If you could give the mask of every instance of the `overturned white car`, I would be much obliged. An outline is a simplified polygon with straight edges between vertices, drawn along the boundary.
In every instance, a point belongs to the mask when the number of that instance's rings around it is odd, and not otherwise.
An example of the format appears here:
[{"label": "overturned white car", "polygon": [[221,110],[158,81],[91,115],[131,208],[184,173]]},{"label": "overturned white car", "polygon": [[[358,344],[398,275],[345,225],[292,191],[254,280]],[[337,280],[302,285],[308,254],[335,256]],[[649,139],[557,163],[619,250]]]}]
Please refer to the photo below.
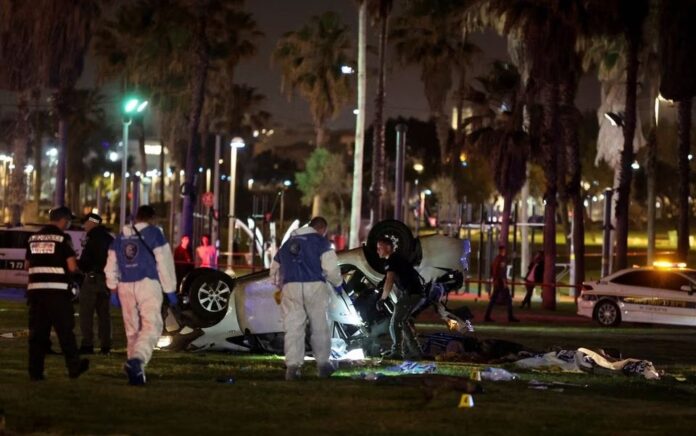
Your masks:
[{"label": "overturned white car", "polygon": [[[377,337],[388,332],[389,314],[377,311],[375,307],[379,285],[383,278],[382,263],[375,251],[376,241],[380,236],[390,237],[395,243],[395,251],[413,262],[426,283],[426,295],[430,294],[430,299],[424,299],[424,304],[433,306],[452,329],[464,332],[472,330],[466,315],[459,317],[448,311],[444,303],[447,293],[461,288],[463,275],[468,268],[469,241],[438,235],[416,239],[402,222],[389,220],[378,223],[369,234],[367,242],[363,247],[337,253],[344,280],[344,292],[339,296],[332,291],[328,317],[332,327],[332,338],[346,344],[346,351],[360,349],[367,355],[376,355],[380,351]],[[178,316],[168,316],[165,323],[168,334],[160,340],[161,348],[184,350],[215,350],[283,352],[283,325],[281,311],[274,298],[277,288],[272,284],[267,270],[239,277],[231,277],[220,271],[200,267],[188,274],[181,284],[179,291],[182,297],[183,309]]]}]

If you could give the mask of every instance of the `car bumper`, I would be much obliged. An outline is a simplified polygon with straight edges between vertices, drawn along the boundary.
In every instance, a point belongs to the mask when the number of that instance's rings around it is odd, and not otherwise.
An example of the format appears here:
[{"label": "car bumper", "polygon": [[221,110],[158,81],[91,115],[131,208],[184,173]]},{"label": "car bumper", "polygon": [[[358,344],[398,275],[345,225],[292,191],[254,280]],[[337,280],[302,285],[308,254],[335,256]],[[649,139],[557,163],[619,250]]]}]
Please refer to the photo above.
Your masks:
[{"label": "car bumper", "polygon": [[578,304],[577,315],[592,318],[594,309],[595,301],[590,301],[578,300]]}]

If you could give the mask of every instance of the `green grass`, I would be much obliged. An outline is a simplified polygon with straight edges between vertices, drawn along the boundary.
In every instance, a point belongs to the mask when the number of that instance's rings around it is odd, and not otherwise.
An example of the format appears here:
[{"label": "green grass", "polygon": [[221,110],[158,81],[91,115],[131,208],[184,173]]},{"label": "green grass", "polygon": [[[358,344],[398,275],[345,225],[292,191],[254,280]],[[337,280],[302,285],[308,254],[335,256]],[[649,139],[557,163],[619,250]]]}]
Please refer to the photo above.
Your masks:
[{"label": "green grass", "polygon": [[[667,377],[659,382],[621,376],[519,372],[519,382],[483,382],[484,393],[474,395],[475,408],[457,409],[460,393],[445,389],[426,404],[421,378],[393,377],[377,382],[353,380],[349,376],[320,380],[310,374],[300,382],[282,382],[283,364],[279,357],[204,353],[196,354],[156,352],[148,370],[149,385],[144,388],[127,387],[120,366],[126,358],[122,348],[110,357],[94,356],[91,370],[78,380],[68,380],[61,357],[48,358],[46,382],[30,383],[26,371],[26,338],[0,339],[0,406],[5,412],[8,433],[149,434],[437,434],[690,434],[696,421],[696,329],[632,326],[609,330],[573,320],[572,309],[562,304],[558,316],[575,322],[552,324],[543,321],[512,326],[501,324],[477,326],[477,337],[513,340],[534,348],[610,347],[621,350],[625,356],[651,359],[659,370],[687,377],[685,383]],[[23,330],[26,323],[26,307],[20,303],[0,302],[0,333]],[[587,387],[566,387],[563,392],[529,390],[530,379],[576,383]],[[468,375],[476,364],[438,364],[448,375]],[[123,348],[124,340],[118,314],[114,311],[115,343]],[[232,376],[237,380],[233,385],[217,383],[217,377]],[[365,368],[343,369],[342,376]],[[530,316],[544,316],[545,312],[535,311]],[[477,314],[483,303],[476,303],[474,309]],[[423,330],[437,327],[424,324]]]}]

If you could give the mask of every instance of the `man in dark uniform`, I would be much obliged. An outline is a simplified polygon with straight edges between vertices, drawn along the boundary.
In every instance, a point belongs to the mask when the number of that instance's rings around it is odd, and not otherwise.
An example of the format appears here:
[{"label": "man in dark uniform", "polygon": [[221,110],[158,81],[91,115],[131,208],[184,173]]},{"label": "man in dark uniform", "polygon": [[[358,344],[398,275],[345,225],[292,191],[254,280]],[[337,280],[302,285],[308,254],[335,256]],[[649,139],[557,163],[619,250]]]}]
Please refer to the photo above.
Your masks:
[{"label": "man in dark uniform", "polygon": [[68,207],[56,207],[49,212],[50,223],[29,238],[25,263],[28,270],[29,280],[27,291],[29,310],[29,375],[32,380],[44,380],[44,362],[49,343],[50,329],[54,328],[58,337],[70,378],[77,378],[89,368],[88,359],[80,359],[74,332],[74,318],[71,293],[69,287],[69,275],[78,271],[76,256],[69,237],[63,231],[69,227],[73,215]]},{"label": "man in dark uniform", "polygon": [[80,354],[94,354],[93,337],[93,325],[95,309],[98,321],[98,333],[101,349],[101,354],[109,354],[112,346],[111,339],[110,292],[106,286],[106,280],[104,272],[109,247],[114,238],[109,233],[107,229],[101,225],[102,219],[98,214],[90,213],[83,219],[87,239],[78,263],[80,270],[86,275],[80,290],[80,326],[82,337]]},{"label": "man in dark uniform", "polygon": [[408,261],[394,252],[394,245],[392,240],[386,237],[382,237],[377,240],[377,252],[380,258],[384,259],[385,271],[385,279],[381,297],[378,303],[378,308],[382,308],[394,286],[396,286],[395,292],[397,299],[389,326],[390,335],[393,343],[390,353],[385,354],[385,358],[400,359],[406,357],[410,359],[420,358],[422,354],[415,333],[408,320],[413,310],[423,297],[423,285],[420,275]]}]

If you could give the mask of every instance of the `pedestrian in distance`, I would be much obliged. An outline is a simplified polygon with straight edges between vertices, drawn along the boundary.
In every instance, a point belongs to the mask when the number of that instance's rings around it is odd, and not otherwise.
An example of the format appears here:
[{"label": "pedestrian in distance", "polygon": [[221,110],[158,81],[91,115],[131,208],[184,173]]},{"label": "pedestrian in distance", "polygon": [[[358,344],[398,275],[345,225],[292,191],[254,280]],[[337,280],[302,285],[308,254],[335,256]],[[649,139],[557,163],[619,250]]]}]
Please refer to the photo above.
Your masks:
[{"label": "pedestrian in distance", "polygon": [[90,213],[83,220],[83,225],[86,232],[86,242],[79,259],[78,266],[85,276],[80,290],[79,301],[79,315],[82,340],[81,341],[80,354],[94,354],[93,337],[94,314],[96,310],[101,354],[109,354],[112,346],[112,335],[110,309],[110,292],[106,285],[106,278],[104,272],[109,247],[114,239],[108,231],[102,224],[102,219],[98,214]]},{"label": "pedestrian in distance", "polygon": [[210,240],[210,235],[206,234],[201,236],[201,245],[196,248],[196,263],[198,267],[209,268],[217,269],[217,250],[215,246],[211,245]]},{"label": "pedestrian in distance", "polygon": [[79,272],[76,256],[70,237],[65,232],[74,217],[69,208],[62,206],[52,209],[49,213],[50,223],[29,238],[28,242],[25,265],[28,271],[27,295],[29,310],[29,375],[31,380],[38,381],[44,379],[44,365],[46,353],[50,347],[49,339],[51,328],[55,330],[62,350],[70,378],[76,378],[89,369],[89,360],[80,358],[74,331],[73,295],[70,289],[71,275]]},{"label": "pedestrian in distance", "polygon": [[289,239],[282,245],[271,264],[270,276],[274,284],[281,289],[280,302],[285,331],[284,345],[286,369],[285,380],[295,380],[300,378],[305,355],[305,335],[307,321],[311,329],[310,343],[317,365],[319,378],[328,378],[334,369],[330,362],[331,332],[328,320],[328,308],[332,286],[337,293],[342,293],[342,279],[336,255],[325,235],[328,227],[327,221],[322,217],[313,217],[308,226],[295,230]]},{"label": "pedestrian in distance", "polygon": [[529,266],[525,278],[526,293],[524,298],[520,307],[523,308],[527,307],[531,309],[531,300],[535,286],[543,282],[544,268],[544,252],[540,250],[536,254]]},{"label": "pedestrian in distance", "polygon": [[109,250],[105,270],[107,286],[111,291],[112,302],[121,306],[127,341],[127,360],[124,367],[130,385],[142,385],[146,383],[145,368],[151,359],[153,350],[157,343],[163,327],[163,323],[161,311],[164,292],[171,305],[177,305],[175,268],[171,249],[161,229],[151,224],[156,212],[150,205],[142,205],[137,211],[134,224],[124,226],[121,233],[113,242]]},{"label": "pedestrian in distance", "polygon": [[484,319],[485,322],[491,322],[495,321],[490,316],[494,305],[497,303],[506,304],[509,322],[520,322],[513,314],[512,299],[509,289],[506,285],[507,259],[506,246],[501,244],[498,248],[498,254],[493,261],[491,267],[491,278],[493,286],[493,291],[490,297],[489,303],[487,307]]},{"label": "pedestrian in distance", "polygon": [[393,289],[397,300],[390,320],[389,331],[392,342],[391,350],[383,356],[389,359],[418,359],[422,357],[422,352],[412,325],[408,321],[415,307],[419,305],[424,296],[423,287],[424,283],[420,275],[408,261],[394,251],[394,243],[389,237],[380,237],[377,241],[376,248],[378,256],[384,260],[385,278],[380,298],[377,302],[377,310],[384,310],[384,305]]}]

